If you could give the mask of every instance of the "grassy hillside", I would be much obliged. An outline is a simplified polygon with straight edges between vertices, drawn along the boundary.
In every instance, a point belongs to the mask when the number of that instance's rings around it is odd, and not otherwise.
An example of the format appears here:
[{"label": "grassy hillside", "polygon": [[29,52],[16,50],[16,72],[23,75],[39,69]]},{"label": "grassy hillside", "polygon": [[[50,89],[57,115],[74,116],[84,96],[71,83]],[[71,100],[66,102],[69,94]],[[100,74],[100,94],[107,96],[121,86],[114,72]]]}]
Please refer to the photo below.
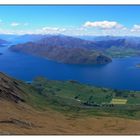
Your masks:
[{"label": "grassy hillside", "polygon": [[140,134],[140,110],[140,91],[121,91],[103,88],[99,88],[87,85],[80,84],[76,81],[56,81],[48,80],[44,78],[37,78],[30,84],[15,79],[0,73],[0,107],[1,105],[0,114],[0,134],[40,134],[105,134]]},{"label": "grassy hillside", "polygon": [[[49,107],[59,112],[66,113],[67,115],[86,116],[115,116],[136,119],[140,119],[140,91],[122,91],[104,88],[102,88],[86,85],[79,83],[76,81],[62,81],[48,80],[44,78],[40,77],[34,80],[31,84],[23,83],[25,82],[15,80],[15,79],[10,79],[11,81],[10,87],[12,87],[15,92],[13,98],[13,93],[7,96],[9,101],[9,99],[14,101],[18,103],[20,100],[25,102],[27,104],[38,110],[42,111]],[[14,84],[13,85],[13,80],[14,80]],[[5,96],[1,96],[4,97],[5,99]]]},{"label": "grassy hillside", "polygon": [[38,91],[47,101],[47,105],[51,107],[56,110],[68,113],[75,113],[78,115],[90,115],[113,116],[126,117],[136,119],[140,119],[140,110],[139,112],[140,104],[140,92],[138,91],[120,91],[111,89],[94,87],[93,86],[85,85],[81,84],[76,81],[63,81],[65,82],[59,81],[53,81],[45,79],[40,77],[35,80],[32,84]]},{"label": "grassy hillside", "polygon": [[131,48],[127,48],[123,47],[112,46],[112,47],[107,49],[105,52],[107,55],[113,58],[118,58],[129,57],[132,56],[130,57],[136,56],[140,56],[140,50]]}]

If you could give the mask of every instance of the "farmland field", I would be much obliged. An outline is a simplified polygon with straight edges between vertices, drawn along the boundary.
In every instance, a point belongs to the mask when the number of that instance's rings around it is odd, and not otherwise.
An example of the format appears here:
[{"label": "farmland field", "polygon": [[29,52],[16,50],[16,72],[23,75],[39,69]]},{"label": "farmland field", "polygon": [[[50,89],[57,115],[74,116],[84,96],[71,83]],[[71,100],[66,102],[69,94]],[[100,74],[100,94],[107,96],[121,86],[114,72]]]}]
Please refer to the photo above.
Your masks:
[{"label": "farmland field", "polygon": [[111,104],[126,104],[127,103],[127,99],[117,99],[113,98],[111,102]]}]

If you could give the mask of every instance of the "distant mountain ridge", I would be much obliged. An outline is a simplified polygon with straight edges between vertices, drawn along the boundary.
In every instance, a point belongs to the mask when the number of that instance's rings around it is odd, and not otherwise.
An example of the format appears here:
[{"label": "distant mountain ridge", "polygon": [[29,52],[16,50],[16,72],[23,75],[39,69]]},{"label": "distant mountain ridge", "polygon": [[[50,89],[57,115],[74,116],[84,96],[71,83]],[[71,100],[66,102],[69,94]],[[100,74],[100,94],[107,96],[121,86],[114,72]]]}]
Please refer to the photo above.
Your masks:
[{"label": "distant mountain ridge", "polygon": [[0,45],[3,45],[9,43],[8,41],[1,39],[0,40]]},{"label": "distant mountain ridge", "polygon": [[30,42],[22,44],[14,45],[9,49],[13,51],[14,51],[27,53],[41,56],[46,57],[53,60],[64,63],[73,64],[105,64],[111,62],[111,59],[100,52],[95,50],[97,47],[96,43],[89,41],[83,40],[81,39],[68,36],[56,35],[58,36],[49,36],[38,41],[34,42]]},{"label": "distant mountain ridge", "polygon": [[[53,60],[64,63],[79,64],[92,64],[90,63],[96,64],[100,63],[101,64],[112,62],[111,61],[109,57],[119,57],[136,56],[140,56],[140,37],[126,37],[104,36],[94,37],[90,36],[90,40],[88,36],[77,37],[61,35],[25,35],[23,36],[18,37],[26,40],[24,40],[24,41],[19,44],[18,42],[17,45],[11,47],[11,50],[14,51],[27,53],[41,56],[46,57]],[[100,56],[101,54],[102,58],[100,62],[96,61],[97,60],[98,60],[97,56]],[[94,55],[91,53],[94,52]]]},{"label": "distant mountain ridge", "polygon": [[[65,45],[67,42],[67,48],[70,45],[74,47],[74,46],[77,47],[85,47],[97,49],[101,49],[105,47],[108,48],[113,46],[117,46],[121,47],[121,46],[125,47],[129,48],[128,47],[132,48],[139,49],[140,45],[140,37],[122,36],[69,36],[61,35],[41,34],[27,34],[23,35],[19,35],[12,38],[15,38],[11,41],[15,42],[14,41],[18,43],[37,42],[35,43],[45,43],[46,39],[48,39],[47,41],[48,45]],[[1,37],[3,35],[0,35],[0,39]],[[71,41],[75,41],[75,43],[73,42]],[[5,36],[4,38],[6,38]],[[63,41],[62,39],[63,37]],[[79,45],[83,45],[81,46]]]},{"label": "distant mountain ridge", "polygon": [[[30,34],[18,35],[10,34],[12,35],[4,34],[0,34],[0,39],[8,42],[12,42],[14,44],[22,43],[33,42],[39,42],[40,40],[43,41],[43,39],[48,38],[50,40],[51,45],[56,43],[57,46],[60,42],[59,43],[59,38],[63,38],[63,42],[61,39],[61,44],[65,41],[65,45],[67,40],[68,42],[69,40],[68,44],[69,46],[71,40],[75,39],[76,40],[76,44],[77,46],[79,41],[84,42],[85,40],[85,44],[79,43],[81,46],[81,44],[86,46],[87,47],[86,45],[96,48],[97,47],[98,49],[100,45],[101,46],[100,48],[106,44],[107,47],[107,45],[109,46],[108,48],[112,46],[112,45],[117,46],[129,47],[133,47],[138,48],[140,45],[140,37],[126,36],[68,36],[60,34],[59,35],[47,34]],[[56,42],[52,42],[51,43],[51,39],[52,37],[52,41],[55,41]],[[54,37],[57,37],[57,39],[55,40],[54,39]],[[68,40],[67,39],[67,37],[69,37]],[[71,44],[74,45],[74,44],[75,43]]]}]

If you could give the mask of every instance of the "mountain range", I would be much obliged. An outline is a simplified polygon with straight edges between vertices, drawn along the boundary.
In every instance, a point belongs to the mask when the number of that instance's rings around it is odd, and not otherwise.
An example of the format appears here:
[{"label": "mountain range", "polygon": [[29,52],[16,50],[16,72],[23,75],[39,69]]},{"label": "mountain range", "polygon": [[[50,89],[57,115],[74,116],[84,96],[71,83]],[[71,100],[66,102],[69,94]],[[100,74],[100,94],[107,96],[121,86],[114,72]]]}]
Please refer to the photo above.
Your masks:
[{"label": "mountain range", "polygon": [[0,44],[1,46],[9,43],[8,41],[1,39],[0,40]]},{"label": "mountain range", "polygon": [[22,52],[32,54],[41,56],[46,57],[53,60],[64,63],[73,64],[105,64],[111,62],[111,59],[105,55],[101,52],[97,51],[97,44],[91,41],[89,41],[73,37],[67,36],[58,35],[56,36],[49,36],[42,39],[38,41],[33,42],[29,42],[21,44],[19,44],[11,46],[10,50],[18,52]]},{"label": "mountain range", "polygon": [[11,44],[13,44],[10,48],[11,51],[26,53],[34,55],[36,55],[50,59],[58,62],[70,64],[106,64],[112,61],[111,58],[118,57],[139,56],[140,56],[140,37],[134,37],[126,36],[122,37],[108,36],[77,36],[75,37],[63,35],[48,35],[50,34],[42,35],[33,35],[35,34],[30,35],[26,34],[28,35],[0,35],[1,39],[1,42],[6,42],[6,36],[8,41],[11,41]]}]

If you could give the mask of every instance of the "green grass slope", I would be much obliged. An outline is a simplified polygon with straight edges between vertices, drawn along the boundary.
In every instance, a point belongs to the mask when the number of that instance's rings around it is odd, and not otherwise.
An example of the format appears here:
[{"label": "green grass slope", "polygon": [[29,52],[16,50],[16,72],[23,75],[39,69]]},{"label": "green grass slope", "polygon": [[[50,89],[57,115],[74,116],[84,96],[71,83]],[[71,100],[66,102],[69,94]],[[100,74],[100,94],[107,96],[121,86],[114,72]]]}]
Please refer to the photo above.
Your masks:
[{"label": "green grass slope", "polygon": [[40,111],[44,111],[48,108],[51,108],[63,113],[66,115],[79,116],[86,116],[90,115],[101,116],[114,116],[130,118],[135,119],[140,119],[140,91],[122,91],[110,89],[91,86],[82,84],[72,80],[70,81],[62,81],[48,80],[44,78],[40,77],[35,79],[30,85],[26,83],[7,76],[1,73],[0,75],[1,81],[0,88],[1,92],[0,95],[0,99],[2,99],[18,103],[23,102],[33,107],[37,110]]},{"label": "green grass slope", "polygon": [[[140,106],[140,92],[138,91],[122,91],[104,88],[97,87],[81,84],[76,81],[59,81],[49,80],[40,77],[35,80],[32,84],[33,87],[45,98],[47,102],[46,104],[51,107],[59,111],[65,112],[68,113],[76,113],[78,116],[79,114],[86,115],[94,115],[111,116],[109,115],[124,117],[135,118],[139,119],[140,117],[140,110],[139,112]],[[120,101],[125,101],[125,103],[121,104],[122,103],[113,104],[112,101],[113,99]]]}]

